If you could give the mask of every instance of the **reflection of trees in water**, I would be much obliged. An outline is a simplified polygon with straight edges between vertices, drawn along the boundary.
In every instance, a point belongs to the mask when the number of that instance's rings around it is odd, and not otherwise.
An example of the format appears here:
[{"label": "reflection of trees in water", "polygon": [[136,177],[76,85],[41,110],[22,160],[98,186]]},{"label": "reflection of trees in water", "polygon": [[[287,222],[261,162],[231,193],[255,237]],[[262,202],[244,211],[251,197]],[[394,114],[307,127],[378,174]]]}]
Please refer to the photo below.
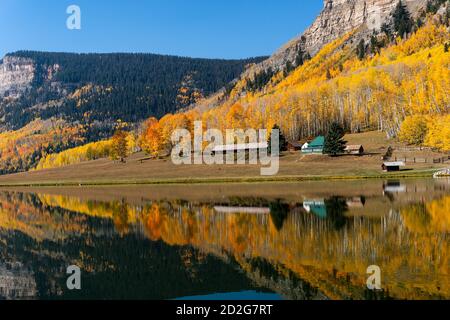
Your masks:
[{"label": "reflection of trees in water", "polygon": [[417,233],[430,234],[437,232],[441,232],[450,233],[450,196],[446,196],[439,199],[427,202],[421,202],[407,205],[401,209],[402,220],[409,230]]},{"label": "reflection of trees in water", "polygon": [[348,208],[345,198],[336,196],[331,197],[325,200],[325,206],[327,214],[327,218],[329,219],[336,230],[342,229],[346,224],[346,219],[344,215]]},{"label": "reflection of trees in water", "polygon": [[281,295],[289,299],[302,300],[311,300],[324,299],[326,298],[321,291],[299,277],[299,276],[283,266],[260,257],[252,258],[242,264],[248,275],[248,276],[261,285],[277,288]]},{"label": "reflection of trees in water", "polygon": [[227,199],[226,203],[222,203],[222,204],[226,204],[232,206],[239,206],[258,207],[265,207],[269,206],[270,201],[266,199],[258,197],[242,197],[232,196]]},{"label": "reflection of trees in water", "polygon": [[125,200],[123,198],[121,202],[116,202],[114,206],[113,207],[114,209],[112,213],[113,220],[115,225],[116,229],[121,235],[126,234],[129,232],[129,224],[128,205]]},{"label": "reflection of trees in water", "polygon": [[269,204],[271,220],[275,227],[278,231],[282,229],[284,223],[287,218],[289,213],[289,209],[290,209],[288,204],[284,203],[280,200],[273,202]]},{"label": "reflection of trees in water", "polygon": [[[5,233],[0,228],[0,238],[8,243],[14,243],[14,246],[9,246],[0,241],[0,260],[5,261],[23,261],[33,274],[38,296],[35,298],[48,299],[168,299],[193,295],[202,295],[216,292],[217,288],[227,291],[256,290],[256,288],[245,275],[237,271],[238,266],[230,260],[226,263],[211,255],[202,254],[192,247],[173,247],[160,242],[151,242],[137,235],[126,235],[96,236],[88,234],[78,238],[71,238],[58,242],[47,241],[38,242],[22,233]],[[66,291],[66,267],[72,264],[80,266],[82,270],[82,291]],[[93,218],[88,224],[95,227],[97,218]],[[185,266],[187,254],[189,258],[189,266]]]},{"label": "reflection of trees in water", "polygon": [[383,300],[394,300],[393,297],[390,296],[388,288],[387,290],[370,290],[366,288],[364,292],[364,300],[374,301]]},{"label": "reflection of trees in water", "polygon": [[[231,255],[243,269],[248,258],[262,258],[266,262],[258,265],[261,283],[268,283],[268,277],[281,285],[291,286],[293,282],[286,282],[288,270],[304,281],[333,298],[364,298],[365,270],[369,264],[379,264],[386,276],[385,280],[393,296],[402,298],[450,297],[450,288],[447,280],[449,248],[445,245],[449,241],[439,222],[448,219],[448,197],[425,203],[426,211],[430,218],[423,220],[424,211],[422,206],[416,219],[411,222],[405,218],[407,212],[393,210],[381,218],[355,217],[344,219],[348,207],[344,198],[332,197],[324,201],[327,214],[325,219],[306,213],[302,207],[277,201],[267,205],[272,209],[270,214],[223,214],[214,212],[212,205],[187,202],[156,201],[146,206],[135,206],[121,202],[112,203],[92,202],[89,210],[83,201],[58,197],[45,199],[41,201],[41,210],[61,210],[66,207],[66,212],[82,212],[87,215],[74,214],[69,220],[74,224],[81,223],[81,243],[96,247],[96,239],[85,236],[91,233],[99,238],[99,232],[113,227],[101,226],[100,221],[112,223],[110,219],[94,219],[89,215],[113,218],[117,228],[117,220],[124,224],[142,226],[128,230],[144,230],[150,239],[174,246],[193,247],[218,257],[223,257],[225,253]],[[400,264],[404,275],[402,282],[397,282],[396,276]],[[416,225],[425,225],[427,234],[414,227]],[[114,246],[120,247],[118,238],[109,250],[115,251]],[[248,205],[245,200],[239,199],[239,206]],[[89,252],[97,260],[101,253]],[[251,200],[251,205],[263,205],[258,201]],[[180,262],[186,264],[186,252]],[[273,266],[272,272],[266,263]],[[275,266],[284,266],[284,271]],[[162,251],[153,255],[166,254]],[[122,236],[130,237],[133,233]],[[184,272],[190,268],[183,267]],[[201,276],[201,272],[194,273]],[[278,277],[273,274],[279,272]]]}]

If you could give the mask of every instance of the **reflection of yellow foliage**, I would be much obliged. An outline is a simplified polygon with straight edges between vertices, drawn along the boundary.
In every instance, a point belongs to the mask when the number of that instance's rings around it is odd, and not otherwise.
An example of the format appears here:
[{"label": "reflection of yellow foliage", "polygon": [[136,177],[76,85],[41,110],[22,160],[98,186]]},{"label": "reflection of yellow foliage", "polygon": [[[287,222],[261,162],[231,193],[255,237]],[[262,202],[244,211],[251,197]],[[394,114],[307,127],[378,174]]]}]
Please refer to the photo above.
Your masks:
[{"label": "reflection of yellow foliage", "polygon": [[[69,197],[58,195],[48,195],[40,194],[39,197],[43,204],[53,207],[59,207],[67,210],[76,212],[95,217],[106,218],[111,218],[122,209],[123,204],[117,201],[111,202],[85,201],[75,197]],[[130,206],[126,206],[127,215],[128,215],[127,219],[128,223],[136,223],[137,212],[135,207]]]},{"label": "reflection of yellow foliage", "polygon": [[87,232],[87,227],[85,223],[87,217],[79,215],[72,217],[69,215],[50,212],[41,208],[36,208],[31,200],[30,194],[22,198],[14,197],[5,198],[0,196],[0,228],[8,230],[13,230],[22,232],[28,235],[38,241],[42,241],[47,239],[58,240],[64,239],[71,235],[78,235]]},{"label": "reflection of yellow foliage", "polygon": [[152,205],[146,212],[146,217],[144,221],[144,225],[146,228],[148,236],[151,240],[156,241],[161,239],[161,235],[160,232],[162,224],[162,218],[159,206],[155,205]]},{"label": "reflection of yellow foliage", "polygon": [[435,200],[428,203],[418,204],[410,206],[402,210],[402,216],[408,229],[416,233],[450,232],[450,196],[446,196],[439,200]]},{"label": "reflection of yellow foliage", "polygon": [[[59,239],[71,234],[80,235],[90,232],[85,223],[87,216],[112,219],[120,233],[130,232],[132,224],[141,224],[149,239],[179,246],[194,246],[203,252],[223,256],[224,252],[228,253],[250,273],[249,258],[262,258],[274,265],[282,266],[321,291],[329,297],[336,299],[351,298],[363,298],[367,265],[378,264],[383,271],[383,285],[394,297],[407,299],[450,298],[449,258],[450,250],[448,242],[450,196],[413,206],[409,206],[378,219],[362,218],[348,219],[344,229],[336,230],[332,221],[323,220],[302,211],[293,211],[286,219],[281,230],[274,228],[270,215],[234,214],[217,213],[208,205],[181,205],[175,202],[157,202],[144,206],[133,206],[121,201],[110,202],[86,201],[77,198],[58,196],[38,195],[44,206],[40,209],[35,208],[32,201],[12,196],[1,198],[0,228],[18,230],[38,239]],[[62,208],[83,214],[57,216],[46,208]],[[189,266],[189,256],[185,263]]]},{"label": "reflection of yellow foliage", "polygon": [[[449,250],[445,235],[439,227],[427,234],[423,234],[420,229],[399,234],[395,216],[392,221],[385,222],[373,220],[348,226],[346,231],[336,231],[330,226],[310,216],[306,221],[297,215],[291,215],[281,231],[275,231],[267,216],[240,214],[229,215],[216,213],[205,205],[200,208],[201,215],[188,215],[183,211],[180,215],[164,210],[158,209],[159,205],[154,203],[146,215],[146,230],[153,240],[160,239],[172,245],[193,245],[208,252],[213,252],[219,255],[224,250],[233,254],[236,260],[245,264],[245,257],[262,257],[274,263],[283,265],[333,298],[361,298],[366,277],[365,270],[371,264],[376,263],[382,267],[385,284],[396,298],[412,299],[441,296],[450,297],[450,285],[448,277]],[[440,217],[444,213],[446,202],[430,202],[429,207],[435,207],[436,215]],[[405,273],[405,279],[398,279],[397,271],[401,268]],[[339,271],[336,279],[331,275],[335,268]],[[429,225],[438,227],[439,219]],[[428,273],[436,277],[432,282],[428,277]],[[350,274],[350,282],[341,280]],[[355,287],[362,290],[355,292]]]},{"label": "reflection of yellow foliage", "polygon": [[427,210],[431,217],[431,225],[434,230],[440,232],[445,232],[450,233],[450,196],[447,196],[441,199],[429,202],[426,206]]}]

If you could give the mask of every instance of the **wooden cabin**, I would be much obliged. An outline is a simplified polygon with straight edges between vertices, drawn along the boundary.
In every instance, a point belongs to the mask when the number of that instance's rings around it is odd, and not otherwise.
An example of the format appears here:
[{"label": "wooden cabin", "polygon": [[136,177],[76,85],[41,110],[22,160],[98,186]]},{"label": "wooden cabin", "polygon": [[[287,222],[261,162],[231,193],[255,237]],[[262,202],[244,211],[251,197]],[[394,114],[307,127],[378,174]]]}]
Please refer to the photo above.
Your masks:
[{"label": "wooden cabin", "polygon": [[319,136],[312,141],[303,145],[301,149],[302,151],[302,153],[309,154],[323,154],[325,139],[325,137],[323,136]]},{"label": "wooden cabin", "polygon": [[293,152],[300,151],[302,148],[303,144],[298,142],[288,142],[287,147],[288,151]]}]

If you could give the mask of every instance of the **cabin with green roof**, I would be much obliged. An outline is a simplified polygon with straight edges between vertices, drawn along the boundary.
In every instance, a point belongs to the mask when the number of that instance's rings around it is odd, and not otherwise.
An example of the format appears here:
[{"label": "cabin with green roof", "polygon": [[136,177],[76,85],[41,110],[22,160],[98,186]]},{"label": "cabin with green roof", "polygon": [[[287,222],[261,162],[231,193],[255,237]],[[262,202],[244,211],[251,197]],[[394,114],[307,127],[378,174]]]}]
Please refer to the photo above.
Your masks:
[{"label": "cabin with green roof", "polygon": [[325,139],[325,137],[323,136],[318,136],[312,141],[308,143],[305,143],[302,147],[302,153],[309,154],[323,154]]}]

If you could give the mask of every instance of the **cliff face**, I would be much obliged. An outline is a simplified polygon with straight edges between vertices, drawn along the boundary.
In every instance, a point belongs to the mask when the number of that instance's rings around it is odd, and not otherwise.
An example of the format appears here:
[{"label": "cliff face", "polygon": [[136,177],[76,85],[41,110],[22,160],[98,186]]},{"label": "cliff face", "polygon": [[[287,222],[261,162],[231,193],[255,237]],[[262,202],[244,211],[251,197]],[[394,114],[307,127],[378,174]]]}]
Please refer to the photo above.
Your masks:
[{"label": "cliff face", "polygon": [[[301,35],[294,39],[284,46],[270,58],[258,66],[266,69],[270,67],[278,70],[284,67],[287,61],[294,62],[299,48],[301,48],[310,55],[314,55],[325,45],[353,30],[360,28],[358,36],[363,37],[369,36],[374,30],[379,30],[382,24],[386,21],[397,4],[399,0],[324,0],[324,7],[321,13],[309,28]],[[414,17],[421,8],[425,7],[427,0],[403,0],[403,3],[407,5],[409,10]]]},{"label": "cliff face", "polygon": [[29,88],[31,87],[32,82],[34,78],[35,71],[35,67],[33,61],[25,58],[17,57],[6,56],[0,64],[0,98],[5,96],[12,97],[17,97]]},{"label": "cliff face", "polygon": [[18,263],[6,263],[6,265],[0,263],[0,299],[12,300],[17,299],[32,299],[36,296],[37,292],[37,286],[32,272],[24,268],[24,267],[21,263],[17,262]]},{"label": "cliff face", "polygon": [[[398,0],[324,0],[324,8],[321,14],[309,29],[304,34],[305,40],[305,47],[310,53],[314,54],[325,44],[333,40],[358,27],[362,27],[362,29],[371,31],[380,29],[383,22],[385,22],[398,3]],[[413,15],[426,4],[426,0],[403,0]],[[295,39],[294,42],[299,40],[301,39]]]}]

